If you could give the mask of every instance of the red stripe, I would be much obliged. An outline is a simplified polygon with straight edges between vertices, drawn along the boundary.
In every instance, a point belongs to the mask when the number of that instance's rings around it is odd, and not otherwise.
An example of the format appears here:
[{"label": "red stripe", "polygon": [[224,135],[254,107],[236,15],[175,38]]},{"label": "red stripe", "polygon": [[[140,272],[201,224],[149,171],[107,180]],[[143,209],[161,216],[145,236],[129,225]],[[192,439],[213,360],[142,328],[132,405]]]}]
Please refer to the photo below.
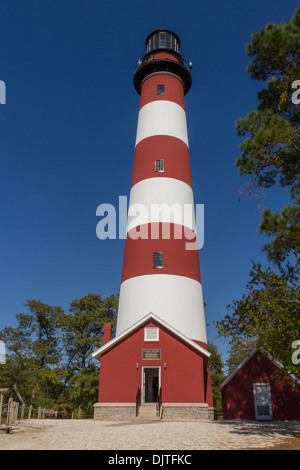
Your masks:
[{"label": "red stripe", "polygon": [[[199,259],[198,250],[186,250],[186,243],[190,243],[196,239],[195,232],[176,224],[160,223],[153,223],[151,224],[145,224],[129,231],[125,242],[123,266],[122,277],[122,282],[132,277],[151,274],[170,274],[188,277],[197,281],[201,282]],[[163,268],[153,268],[153,252],[163,252]],[[161,237],[158,239],[151,238],[151,233],[156,233]],[[170,228],[170,238],[163,239],[162,236],[167,236],[168,232],[168,228]],[[178,236],[182,236],[182,239],[175,239],[174,233]],[[141,238],[133,239],[137,236],[149,238]]]},{"label": "red stripe", "polygon": [[168,52],[154,52],[151,54],[149,54],[149,56],[145,58],[145,62],[149,62],[154,59],[156,60],[159,59],[167,59],[172,60],[175,62],[179,62],[179,60],[178,56]]},{"label": "red stripe", "polygon": [[[142,86],[141,92],[140,105],[140,109],[145,105],[153,101],[160,100],[165,100],[174,102],[181,106],[185,110],[184,91],[183,86],[180,80],[173,76],[165,74],[160,74],[152,76],[146,79]],[[158,84],[162,84],[165,85],[165,94],[156,94]]]},{"label": "red stripe", "polygon": [[[139,142],[135,149],[133,169],[131,187],[141,180],[154,177],[165,177],[174,178],[184,182],[192,187],[192,183],[190,161],[189,150],[186,144],[181,140],[175,137],[163,135],[157,135],[146,138]],[[155,161],[155,160],[164,159],[164,172],[155,172]]]}]

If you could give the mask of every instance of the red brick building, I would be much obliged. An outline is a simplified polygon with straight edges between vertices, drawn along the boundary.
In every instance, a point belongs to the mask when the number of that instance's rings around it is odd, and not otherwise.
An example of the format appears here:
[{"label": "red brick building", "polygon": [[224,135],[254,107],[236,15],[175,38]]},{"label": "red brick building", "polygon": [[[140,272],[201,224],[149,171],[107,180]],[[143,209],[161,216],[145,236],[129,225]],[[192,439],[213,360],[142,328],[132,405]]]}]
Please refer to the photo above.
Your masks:
[{"label": "red brick building", "polygon": [[237,419],[256,420],[300,420],[300,410],[298,393],[300,382],[295,376],[290,375],[290,380],[286,383],[279,379],[277,373],[281,371],[282,365],[276,360],[271,357],[268,353],[255,350],[225,379],[220,388],[222,392],[223,419],[228,420]]}]

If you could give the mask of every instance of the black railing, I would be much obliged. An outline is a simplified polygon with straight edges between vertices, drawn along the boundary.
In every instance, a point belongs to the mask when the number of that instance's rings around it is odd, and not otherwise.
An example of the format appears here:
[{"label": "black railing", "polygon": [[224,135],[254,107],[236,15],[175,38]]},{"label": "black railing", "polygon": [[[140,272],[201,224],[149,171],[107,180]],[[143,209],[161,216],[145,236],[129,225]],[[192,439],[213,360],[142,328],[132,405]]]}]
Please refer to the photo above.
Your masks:
[{"label": "black railing", "polygon": [[[189,64],[182,56],[178,55],[177,57],[178,61],[173,60],[164,58],[165,59],[155,58],[154,55],[150,57],[147,54],[146,56],[139,60],[137,64],[135,70],[136,74],[137,70],[143,66],[152,62],[157,62],[155,63],[164,62],[169,62],[173,63],[174,62],[178,64],[179,64],[190,72],[192,67],[191,62]],[[159,52],[161,51],[157,51],[155,52]]]},{"label": "black railing", "polygon": [[153,55],[153,60],[147,56],[141,60],[140,60],[135,71],[134,78],[134,85],[136,90],[140,95],[142,84],[147,77],[153,74],[166,73],[179,77],[182,82],[184,86],[184,95],[188,92],[191,86],[192,81],[191,74],[191,66],[188,65],[182,57],[178,55],[177,60],[172,60],[168,58],[156,58]]},{"label": "black railing", "polygon": [[156,406],[157,416],[159,417],[161,416],[162,400],[162,388],[160,387],[158,392]]},{"label": "black railing", "polygon": [[140,387],[138,387],[136,397],[136,416],[138,416],[139,408],[139,407],[141,404],[141,391]]}]

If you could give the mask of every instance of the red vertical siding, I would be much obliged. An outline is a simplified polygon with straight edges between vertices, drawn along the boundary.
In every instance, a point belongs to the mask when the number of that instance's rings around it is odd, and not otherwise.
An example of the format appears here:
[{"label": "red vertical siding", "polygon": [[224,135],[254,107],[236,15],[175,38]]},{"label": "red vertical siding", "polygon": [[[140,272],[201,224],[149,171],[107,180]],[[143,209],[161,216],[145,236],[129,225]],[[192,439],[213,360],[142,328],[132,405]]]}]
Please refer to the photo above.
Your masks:
[{"label": "red vertical siding", "polygon": [[282,381],[278,381],[274,375],[279,370],[274,363],[261,353],[257,352],[253,356],[222,390],[223,415],[223,419],[240,419],[255,420],[254,396],[253,391],[253,383],[258,382],[270,382],[273,420],[300,420],[300,412],[297,389],[293,388],[293,382],[289,381],[286,385]]},{"label": "red vertical siding", "polygon": [[[161,385],[163,392],[163,403],[205,403],[204,371],[202,355],[176,338],[166,330],[160,326],[159,341],[144,341],[144,327],[149,326],[158,326],[152,323],[141,327],[110,350],[103,354],[101,358],[100,377],[99,402],[122,403],[135,403],[137,388],[142,386],[142,366],[161,367]],[[142,349],[161,349],[161,360],[142,360]],[[139,364],[138,370],[136,364]],[[166,368],[163,367],[166,362]]]}]

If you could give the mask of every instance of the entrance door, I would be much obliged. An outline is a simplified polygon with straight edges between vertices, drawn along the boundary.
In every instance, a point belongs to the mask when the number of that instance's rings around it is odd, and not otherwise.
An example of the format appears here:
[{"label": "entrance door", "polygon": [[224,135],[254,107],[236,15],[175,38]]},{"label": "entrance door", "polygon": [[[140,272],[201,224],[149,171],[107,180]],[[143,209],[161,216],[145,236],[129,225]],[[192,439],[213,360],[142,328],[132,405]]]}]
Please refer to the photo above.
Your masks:
[{"label": "entrance door", "polygon": [[270,383],[253,383],[254,401],[255,411],[255,415],[256,419],[261,419],[265,420],[268,419],[272,419],[272,407],[270,387]]},{"label": "entrance door", "polygon": [[159,388],[159,368],[152,368],[144,367],[143,370],[143,401],[146,403],[156,402]]}]

